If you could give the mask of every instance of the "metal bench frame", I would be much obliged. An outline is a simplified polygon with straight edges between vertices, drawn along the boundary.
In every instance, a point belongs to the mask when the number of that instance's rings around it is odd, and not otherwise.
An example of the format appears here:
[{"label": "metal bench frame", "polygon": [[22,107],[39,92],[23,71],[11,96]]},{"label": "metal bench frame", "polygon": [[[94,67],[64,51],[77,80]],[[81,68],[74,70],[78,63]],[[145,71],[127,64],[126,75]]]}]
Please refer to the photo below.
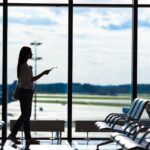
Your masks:
[{"label": "metal bench frame", "polygon": [[[52,132],[52,141],[54,138],[53,133],[54,132],[56,132],[56,137],[55,139],[57,139],[59,144],[60,143],[61,143],[62,132],[64,132],[65,125],[65,121],[63,120],[30,120],[30,123],[31,131],[47,132]],[[16,121],[17,120],[10,120],[10,129],[11,131],[13,127]],[[18,130],[21,131],[22,131],[22,136],[23,134],[23,127],[22,127]]]}]

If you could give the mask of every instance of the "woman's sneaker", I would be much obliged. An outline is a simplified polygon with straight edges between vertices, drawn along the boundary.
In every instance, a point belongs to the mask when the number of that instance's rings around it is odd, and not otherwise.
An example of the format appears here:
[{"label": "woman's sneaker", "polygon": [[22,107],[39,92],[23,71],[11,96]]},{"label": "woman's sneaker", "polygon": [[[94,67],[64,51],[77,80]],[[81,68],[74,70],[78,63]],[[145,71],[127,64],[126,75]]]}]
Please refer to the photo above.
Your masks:
[{"label": "woman's sneaker", "polygon": [[21,144],[21,142],[20,141],[16,139],[17,138],[12,136],[12,135],[9,135],[8,138],[10,140],[16,144]]},{"label": "woman's sneaker", "polygon": [[32,139],[27,139],[26,141],[26,145],[35,144],[40,144],[40,141],[36,140],[31,138]]}]

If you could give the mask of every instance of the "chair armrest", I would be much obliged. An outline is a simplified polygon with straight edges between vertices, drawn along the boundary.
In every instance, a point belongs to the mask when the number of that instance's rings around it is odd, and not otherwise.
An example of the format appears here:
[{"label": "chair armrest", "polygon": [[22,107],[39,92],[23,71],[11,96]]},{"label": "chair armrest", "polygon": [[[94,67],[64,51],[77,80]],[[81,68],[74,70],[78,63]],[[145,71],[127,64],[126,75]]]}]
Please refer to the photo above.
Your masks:
[{"label": "chair armrest", "polygon": [[0,129],[2,129],[5,124],[5,122],[4,121],[0,121]]},{"label": "chair armrest", "polygon": [[140,144],[150,132],[150,129],[148,129],[141,138],[140,137],[139,144]]}]

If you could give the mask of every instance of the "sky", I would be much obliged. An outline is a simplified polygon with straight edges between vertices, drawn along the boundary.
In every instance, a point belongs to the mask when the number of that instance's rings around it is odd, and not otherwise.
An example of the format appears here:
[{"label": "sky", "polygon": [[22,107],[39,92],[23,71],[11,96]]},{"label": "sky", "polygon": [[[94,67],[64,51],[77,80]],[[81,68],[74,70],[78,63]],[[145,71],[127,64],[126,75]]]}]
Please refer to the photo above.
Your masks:
[{"label": "sky", "polygon": [[[132,10],[128,8],[74,8],[73,25],[74,28],[73,33],[73,82],[77,83],[86,83],[98,85],[106,85],[131,84],[131,60],[132,38],[131,40],[132,32]],[[23,45],[32,47],[33,55],[34,58],[35,47],[30,45],[31,42],[42,42],[42,45],[37,47],[37,56],[43,58],[37,62],[37,72],[39,73],[56,65],[58,68],[52,71],[49,75],[45,76],[38,81],[38,83],[56,83],[60,82],[67,83],[68,69],[68,9],[64,7],[33,7],[35,8],[27,7],[10,7],[8,11],[8,82],[11,83],[16,79],[16,69],[19,51]],[[150,75],[149,67],[150,61],[149,57],[150,55],[149,47],[150,39],[149,37],[150,33],[150,10],[139,8],[139,27],[138,34],[139,38],[138,42],[138,55],[139,53],[138,61],[138,83],[150,83],[149,75]],[[125,3],[129,3],[131,0],[117,0],[117,2]],[[33,73],[35,63],[32,59],[28,63],[33,66]],[[74,2],[83,3],[86,1],[84,0],[75,0]],[[105,0],[96,0],[92,3],[100,2],[103,3]],[[2,23],[2,14],[0,17],[0,23]],[[57,2],[63,2],[65,1],[58,0]],[[0,27],[0,32],[2,35],[2,31]],[[0,66],[0,70],[2,70],[2,66]],[[112,2],[116,2],[115,0],[111,1]],[[44,2],[50,2],[45,0]],[[106,1],[110,3],[110,0]],[[9,2],[14,2],[13,0]]]}]

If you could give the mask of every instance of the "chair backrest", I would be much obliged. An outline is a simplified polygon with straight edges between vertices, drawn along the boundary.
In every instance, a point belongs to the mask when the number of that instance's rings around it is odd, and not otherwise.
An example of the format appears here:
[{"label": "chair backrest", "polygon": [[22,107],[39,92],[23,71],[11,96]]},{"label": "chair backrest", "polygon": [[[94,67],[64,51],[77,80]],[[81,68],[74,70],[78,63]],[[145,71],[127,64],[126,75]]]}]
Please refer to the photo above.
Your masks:
[{"label": "chair backrest", "polygon": [[139,120],[143,112],[146,107],[146,106],[150,101],[150,100],[146,99],[142,99],[142,100],[141,104],[136,113],[134,119]]},{"label": "chair backrest", "polygon": [[150,119],[150,103],[148,103],[145,107],[147,113]]},{"label": "chair backrest", "polygon": [[127,117],[129,117],[133,114],[132,113],[134,110],[138,102],[139,98],[135,98],[131,104],[131,105],[127,114]]},{"label": "chair backrest", "polygon": [[130,119],[135,118],[135,116],[142,102],[142,99],[140,97],[138,100],[137,98],[136,104],[133,109],[131,113],[128,117],[129,120],[130,118],[132,118]]}]

